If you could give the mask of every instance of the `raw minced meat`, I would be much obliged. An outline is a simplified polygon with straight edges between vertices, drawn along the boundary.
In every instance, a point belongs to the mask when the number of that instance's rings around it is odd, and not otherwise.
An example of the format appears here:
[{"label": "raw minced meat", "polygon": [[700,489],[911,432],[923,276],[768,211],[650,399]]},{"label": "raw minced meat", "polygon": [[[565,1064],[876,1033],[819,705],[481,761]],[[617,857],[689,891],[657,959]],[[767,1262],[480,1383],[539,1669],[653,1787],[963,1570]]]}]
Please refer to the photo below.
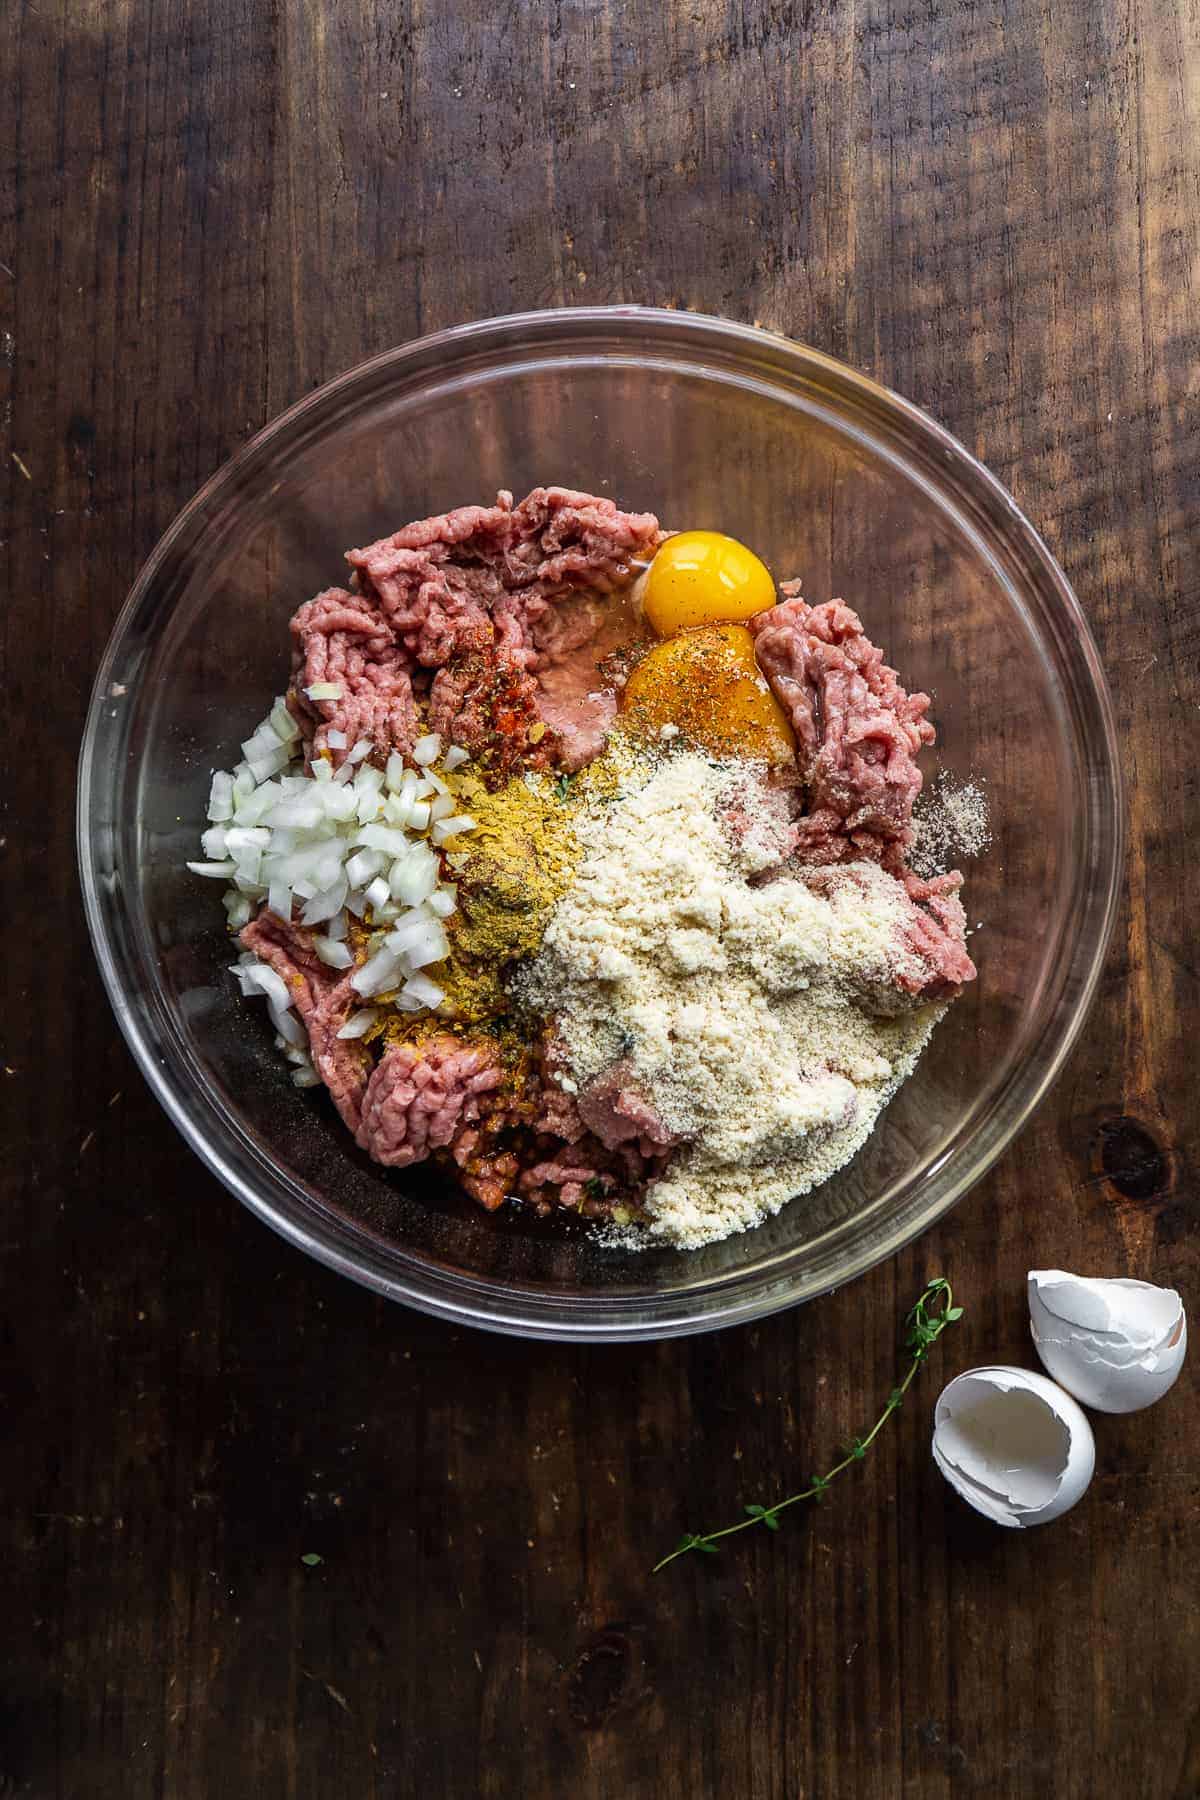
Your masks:
[{"label": "raw minced meat", "polygon": [[[335,768],[359,738],[369,739],[378,755],[410,749],[416,732],[416,696],[429,694],[432,727],[476,754],[500,710],[512,714],[502,738],[510,748],[507,764],[521,759],[536,767],[553,760],[552,746],[528,730],[541,720],[536,673],[558,653],[554,611],[572,591],[607,593],[628,578],[633,563],[653,553],[661,534],[654,515],[623,513],[612,501],[558,487],[536,489],[518,505],[503,491],[494,506],[466,506],[415,523],[348,556],[357,591],[329,589],[301,607],[291,623],[295,647],[292,703],[316,753],[330,752]],[[305,690],[326,681],[342,688],[337,698],[310,699]],[[329,750],[329,730],[344,734],[346,744]]]},{"label": "raw minced meat", "polygon": [[807,790],[806,816],[800,829],[799,854],[810,862],[833,862],[869,856],[891,862],[910,840],[912,807],[923,783],[916,754],[935,739],[934,729],[926,716],[930,701],[924,693],[909,695],[876,646],[867,638],[857,615],[839,599],[810,607],[790,583],[784,585],[785,601],[750,620],[758,663],[795,729],[800,772]]},{"label": "raw minced meat", "polygon": [[[920,752],[934,741],[928,695],[908,692],[844,601],[811,605],[788,583],[780,603],[748,620],[758,666],[795,733],[795,761],[770,772],[748,762],[697,778],[713,788],[711,870],[653,944],[655,910],[680,870],[642,887],[615,936],[596,918],[572,948],[578,981],[594,981],[614,998],[641,957],[679,996],[672,1057],[694,1063],[690,1089],[669,1073],[654,1087],[656,1023],[625,995],[622,1023],[588,1021],[603,1049],[585,1068],[578,1058],[585,1027],[546,1005],[525,1017],[515,1049],[511,1023],[427,1018],[360,1037],[339,1035],[364,1002],[353,982],[367,955],[357,934],[353,955],[263,907],[240,932],[241,944],[281,979],[307,1034],[309,1066],[296,1079],[323,1083],[360,1147],[379,1164],[399,1170],[433,1157],[488,1210],[515,1196],[539,1213],[559,1207],[594,1216],[642,1206],[664,1179],[680,1218],[692,1202],[676,1193],[680,1169],[720,1168],[727,1209],[743,1206],[732,1146],[745,1139],[747,1163],[763,1181],[766,1102],[793,1132],[776,1186],[847,1153],[930,1028],[919,1016],[973,980],[957,871],[921,879],[909,867]],[[408,759],[423,734],[465,751],[493,797],[515,776],[572,775],[604,753],[618,711],[623,675],[640,654],[628,586],[664,538],[654,515],[622,512],[612,501],[557,486],[424,518],[347,556],[351,580],[300,605],[291,622],[294,667],[287,705],[300,730],[304,767],[329,778],[353,752],[381,769],[393,751]],[[835,1006],[819,1011],[820,973],[795,961],[804,945],[824,941],[805,911],[819,903],[837,924],[858,910],[868,950],[840,962]],[[758,1032],[745,1121],[722,1119],[716,1094],[736,1094],[737,1030]],[[859,1021],[843,1067],[832,1022],[844,1003]],[[615,908],[644,847],[635,837],[613,875]],[[727,978],[745,998],[716,1017],[710,998]],[[790,1088],[780,1069],[792,1024],[801,1034]],[[651,760],[671,754],[678,727],[668,724]],[[679,862],[697,850],[694,829],[671,852]],[[684,990],[710,995],[707,1025]],[[610,802],[602,793],[592,809],[592,827]],[[714,1151],[718,1122],[729,1143]],[[456,878],[443,860],[438,881]]]}]

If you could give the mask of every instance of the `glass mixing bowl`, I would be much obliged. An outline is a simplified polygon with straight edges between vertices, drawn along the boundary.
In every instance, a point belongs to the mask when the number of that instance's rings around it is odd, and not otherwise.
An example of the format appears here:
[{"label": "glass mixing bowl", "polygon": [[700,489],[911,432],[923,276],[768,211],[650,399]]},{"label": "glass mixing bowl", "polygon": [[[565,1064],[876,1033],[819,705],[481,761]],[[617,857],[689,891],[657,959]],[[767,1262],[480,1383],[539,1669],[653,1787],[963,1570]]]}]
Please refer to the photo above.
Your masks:
[{"label": "glass mixing bowl", "polygon": [[[78,836],[88,919],[113,1007],[147,1080],[190,1145],[241,1200],[293,1243],[373,1289],[451,1320],[532,1336],[598,1340],[665,1336],[740,1322],[831,1289],[895,1251],[941,1216],[996,1160],[1060,1071],[1092,997],[1113,915],[1122,850],[1122,814],[1112,712],[1095,647],[1065,577],[1009,496],[959,444],[915,408],[844,366],[785,340],[725,321],[639,307],[533,313],[452,329],[380,356],[315,392],[254,438],[191,502],[152,554],[121,613],[98,675],[82,749]],[[751,544],[780,578],[800,575],[809,600],[845,597],[910,687],[930,690],[940,740],[925,766],[987,783],[993,844],[969,869],[965,896],[979,971],[863,1150],[838,1176],[755,1231],[692,1253],[606,1249],[584,1223],[484,1213],[429,1171],[386,1172],[359,1154],[326,1098],[291,1086],[260,1010],[243,1004],[226,969],[232,954],[215,885],[190,876],[213,767],[225,767],[288,677],[288,617],[299,602],[343,575],[342,553],[422,515],[546,482],[568,483],[656,513],[669,527],[717,527]]]}]

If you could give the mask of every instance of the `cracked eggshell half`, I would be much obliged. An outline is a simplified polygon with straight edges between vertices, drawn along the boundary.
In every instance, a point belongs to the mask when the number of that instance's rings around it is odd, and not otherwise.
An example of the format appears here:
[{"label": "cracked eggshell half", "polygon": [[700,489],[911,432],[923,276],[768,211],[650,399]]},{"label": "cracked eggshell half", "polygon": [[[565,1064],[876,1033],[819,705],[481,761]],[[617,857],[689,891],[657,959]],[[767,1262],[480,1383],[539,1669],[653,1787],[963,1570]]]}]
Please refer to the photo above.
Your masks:
[{"label": "cracked eggshell half", "polygon": [[1175,1382],[1184,1361],[1187,1342],[1186,1315],[1179,1293],[1136,1280],[1080,1277],[1057,1269],[1028,1272],[1028,1295],[1032,1336],[1040,1358],[1050,1375],[1085,1405],[1107,1413],[1128,1413],[1147,1407],[1162,1397]]},{"label": "cracked eggshell half", "polygon": [[932,1447],[933,1459],[950,1486],[977,1511],[1001,1526],[1020,1529],[1052,1521],[1077,1503],[1091,1481],[1095,1460],[1094,1438],[1088,1420],[1076,1401],[1046,1376],[1014,1367],[988,1366],[965,1371],[948,1384],[936,1403]]}]

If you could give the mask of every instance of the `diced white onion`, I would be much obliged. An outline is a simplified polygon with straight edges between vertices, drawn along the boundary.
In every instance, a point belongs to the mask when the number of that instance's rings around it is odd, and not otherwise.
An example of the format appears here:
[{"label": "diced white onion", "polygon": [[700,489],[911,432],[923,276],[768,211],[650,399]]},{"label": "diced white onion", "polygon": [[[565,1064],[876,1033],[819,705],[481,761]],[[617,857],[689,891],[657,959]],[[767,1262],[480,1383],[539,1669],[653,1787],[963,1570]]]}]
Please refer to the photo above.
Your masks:
[{"label": "diced white onion", "polygon": [[268,887],[268,907],[277,917],[286,922],[290,922],[292,911],[292,890],[285,882],[273,880]]},{"label": "diced white onion", "polygon": [[287,1043],[297,1047],[307,1042],[307,1034],[301,1021],[294,1012],[288,1011],[269,1003],[269,1013],[277,1031]]},{"label": "diced white onion", "polygon": [[343,698],[343,687],[337,682],[320,681],[312,684],[304,689],[306,696],[312,701],[335,701]]},{"label": "diced white onion", "polygon": [[347,883],[343,875],[330,887],[314,895],[303,908],[300,922],[309,926],[327,921],[341,911],[347,896]]},{"label": "diced white onion", "polygon": [[248,765],[256,783],[260,783],[285,767],[292,757],[288,746],[279,743],[277,749],[262,756],[248,759]]},{"label": "diced white onion", "polygon": [[313,1067],[302,1067],[296,1069],[292,1075],[292,1082],[298,1088],[310,1088],[319,1085],[321,1081],[321,1077]]},{"label": "diced white onion", "polygon": [[429,918],[419,913],[410,913],[389,933],[386,941],[389,949],[403,955],[410,968],[414,970],[444,959],[449,953],[449,943],[443,926],[439,920]]},{"label": "diced white onion", "polygon": [[284,743],[293,744],[301,735],[300,727],[283,699],[277,699],[269,717],[269,722],[277,737]]},{"label": "diced white onion", "polygon": [[476,821],[469,814],[460,814],[438,820],[434,825],[431,834],[434,844],[440,846],[452,838],[476,829]]},{"label": "diced white onion", "polygon": [[467,751],[458,745],[451,745],[446,751],[442,759],[443,766],[446,770],[451,772],[461,767],[470,760]]},{"label": "diced white onion", "polygon": [[401,960],[394,950],[385,947],[372,956],[350,977],[351,985],[366,998],[395,986],[401,973]]},{"label": "diced white onion", "polygon": [[435,1008],[445,999],[445,991],[426,975],[416,973],[407,980],[400,992],[402,998],[414,1000],[422,1007]]},{"label": "diced white onion", "polygon": [[252,987],[257,987],[283,1012],[292,1006],[292,997],[287,984],[277,971],[266,964],[256,960],[246,969],[246,978]]},{"label": "diced white onion", "polygon": [[341,970],[354,966],[354,956],[346,944],[326,935],[315,935],[312,942],[317,955],[327,966]]},{"label": "diced white onion", "polygon": [[[383,769],[369,762],[371,742],[358,738],[335,772],[324,752],[304,771],[301,726],[282,696],[243,746],[244,762],[213,774],[202,841],[206,860],[188,863],[192,872],[227,882],[223,903],[230,930],[240,931],[263,902],[283,921],[291,922],[297,901],[301,902],[300,923],[313,928],[314,952],[328,968],[349,973],[352,986],[367,999],[387,992],[390,1004],[405,1012],[419,1012],[443,1002],[443,988],[420,970],[447,957],[450,945],[442,922],[456,910],[457,890],[441,881],[441,861],[434,847],[475,826],[468,814],[455,814],[447,784],[434,766],[443,748],[439,734],[427,733],[413,748],[413,768],[393,749]],[[281,1047],[302,1086],[318,1083],[292,986],[267,964],[247,952],[232,969],[245,995],[265,994]],[[373,952],[359,968],[347,940],[351,918],[363,919],[370,908]],[[360,1036],[377,1020],[378,1009],[368,1006],[353,1015],[340,1035]],[[338,683],[316,683],[307,691],[310,698],[341,698]],[[451,746],[442,765],[449,771],[469,761],[466,752]],[[328,749],[345,751],[347,733],[326,732]]]},{"label": "diced white onion", "polygon": [[438,883],[438,860],[426,844],[418,842],[410,847],[392,863],[389,879],[391,894],[398,901],[407,906],[417,906],[434,892]]},{"label": "diced white onion", "polygon": [[365,1008],[356,1011],[350,1015],[341,1029],[337,1033],[337,1038],[346,1040],[360,1038],[375,1024],[379,1016],[379,1008]]},{"label": "diced white onion", "polygon": [[234,782],[232,776],[226,772],[217,771],[213,774],[207,811],[207,817],[214,823],[224,823],[233,817]]}]

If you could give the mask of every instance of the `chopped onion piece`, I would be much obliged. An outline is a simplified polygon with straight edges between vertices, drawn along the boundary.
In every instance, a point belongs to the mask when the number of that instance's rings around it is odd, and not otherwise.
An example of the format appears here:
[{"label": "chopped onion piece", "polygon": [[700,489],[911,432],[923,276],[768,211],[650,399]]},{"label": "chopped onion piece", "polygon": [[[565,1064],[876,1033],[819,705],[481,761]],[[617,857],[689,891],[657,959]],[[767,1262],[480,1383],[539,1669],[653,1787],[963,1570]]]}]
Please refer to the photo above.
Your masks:
[{"label": "chopped onion piece", "polygon": [[268,897],[268,908],[284,922],[290,922],[292,913],[292,903],[293,897],[291,888],[284,882],[273,881],[269,884]]},{"label": "chopped onion piece", "polygon": [[235,873],[235,865],[233,860],[207,862],[189,861],[186,866],[192,872],[201,876],[217,879],[230,879]]},{"label": "chopped onion piece", "polygon": [[442,845],[451,838],[476,829],[476,821],[468,814],[459,814],[439,820],[434,824],[431,836],[435,845]]},{"label": "chopped onion piece", "polygon": [[447,918],[457,909],[457,891],[453,884],[444,884],[428,896],[425,902],[431,912],[438,918]]},{"label": "chopped onion piece", "polygon": [[291,752],[287,746],[279,744],[276,750],[262,757],[248,758],[248,764],[255,781],[259,783],[283,769],[291,759]]},{"label": "chopped onion piece", "polygon": [[445,999],[445,991],[427,976],[418,973],[411,976],[400,991],[400,998],[416,1000],[422,1007],[436,1008]]},{"label": "chopped onion piece", "polygon": [[388,934],[387,945],[393,951],[404,956],[411,969],[415,970],[444,959],[449,953],[449,944],[442,922],[419,915],[410,915]]},{"label": "chopped onion piece", "polygon": [[370,753],[372,747],[370,741],[364,738],[359,738],[348,753],[347,760],[352,764],[357,764],[363,761]]},{"label": "chopped onion piece", "polygon": [[335,701],[343,698],[343,690],[340,683],[323,681],[319,681],[312,684],[304,689],[306,697],[312,701]]},{"label": "chopped onion piece", "polygon": [[423,767],[437,761],[441,748],[441,739],[439,734],[431,733],[417,739],[412,750],[413,761],[419,766]]},{"label": "chopped onion piece", "polygon": [[270,966],[255,959],[246,969],[246,978],[251,986],[260,990],[270,999],[282,1013],[292,1006],[292,997],[288,985],[280,974]]},{"label": "chopped onion piece", "polygon": [[321,1078],[313,1066],[297,1068],[292,1075],[292,1082],[298,1088],[310,1088],[320,1084]]},{"label": "chopped onion piece", "polygon": [[402,756],[394,749],[387,758],[385,775],[387,790],[392,794],[398,794],[403,784],[405,768]]},{"label": "chopped onion piece", "polygon": [[368,905],[375,909],[384,906],[390,898],[389,884],[380,876],[371,881],[365,891],[365,897]]},{"label": "chopped onion piece", "polygon": [[354,962],[353,954],[345,943],[334,940],[331,936],[314,935],[313,945],[317,955],[327,966],[341,970],[351,967]]},{"label": "chopped onion piece", "polygon": [[358,851],[350,857],[345,866],[347,878],[353,888],[362,888],[383,869],[386,857],[377,850],[366,848]]},{"label": "chopped onion piece", "polygon": [[402,830],[381,825],[367,825],[357,833],[355,842],[368,848],[381,851],[387,856],[396,856],[404,853],[410,846],[410,840]]},{"label": "chopped onion piece", "polygon": [[214,823],[222,823],[232,818],[234,798],[234,781],[231,775],[222,771],[217,771],[213,774],[207,811],[207,818]]},{"label": "chopped onion piece", "polygon": [[301,921],[304,925],[323,923],[340,912],[345,902],[347,893],[347,885],[344,875],[336,883],[312,897],[302,910]]},{"label": "chopped onion piece", "polygon": [[297,1047],[307,1042],[307,1034],[301,1021],[294,1012],[283,1009],[269,1002],[270,1015],[278,1033],[288,1043]]},{"label": "chopped onion piece", "polygon": [[224,857],[227,849],[227,831],[223,826],[213,825],[202,834],[201,845],[206,857],[217,859]]},{"label": "chopped onion piece", "polygon": [[348,1040],[362,1037],[376,1022],[379,1016],[379,1009],[369,1007],[358,1010],[351,1014],[336,1035],[339,1039]]},{"label": "chopped onion piece", "polygon": [[280,697],[276,701],[269,718],[269,722],[277,737],[284,743],[294,744],[301,735],[300,727],[288,707],[284,698]]},{"label": "chopped onion piece", "polygon": [[392,895],[397,901],[414,908],[436,891],[438,883],[438,861],[433,852],[423,843],[416,843],[393,862],[390,872],[389,884]]},{"label": "chopped onion piece", "polygon": [[327,934],[330,939],[335,942],[341,942],[345,940],[348,934],[348,923],[344,909],[332,919],[329,924]]},{"label": "chopped onion piece", "polygon": [[410,807],[410,823],[413,829],[419,832],[423,832],[428,828],[430,820],[430,805],[428,801],[420,800],[415,800]]},{"label": "chopped onion piece", "polygon": [[327,746],[331,749],[344,749],[347,745],[347,736],[345,732],[335,728],[331,728],[326,731],[325,737]]},{"label": "chopped onion piece", "polygon": [[433,822],[453,816],[455,804],[453,797],[447,792],[436,796],[431,803],[430,815]]},{"label": "chopped onion piece", "polygon": [[229,926],[232,930],[239,930],[250,921],[253,909],[249,898],[244,894],[231,891],[223,898]]},{"label": "chopped onion piece", "polygon": [[385,947],[369,958],[350,978],[351,985],[365,997],[373,996],[395,985],[401,971],[400,957],[392,949]]},{"label": "chopped onion piece", "polygon": [[470,760],[468,752],[459,745],[451,745],[446,751],[442,759],[444,770],[451,772],[461,767]]},{"label": "chopped onion piece", "polygon": [[262,886],[261,876],[262,854],[260,850],[252,848],[238,853],[236,860],[236,869],[235,882],[244,892],[247,887],[257,890]]}]

